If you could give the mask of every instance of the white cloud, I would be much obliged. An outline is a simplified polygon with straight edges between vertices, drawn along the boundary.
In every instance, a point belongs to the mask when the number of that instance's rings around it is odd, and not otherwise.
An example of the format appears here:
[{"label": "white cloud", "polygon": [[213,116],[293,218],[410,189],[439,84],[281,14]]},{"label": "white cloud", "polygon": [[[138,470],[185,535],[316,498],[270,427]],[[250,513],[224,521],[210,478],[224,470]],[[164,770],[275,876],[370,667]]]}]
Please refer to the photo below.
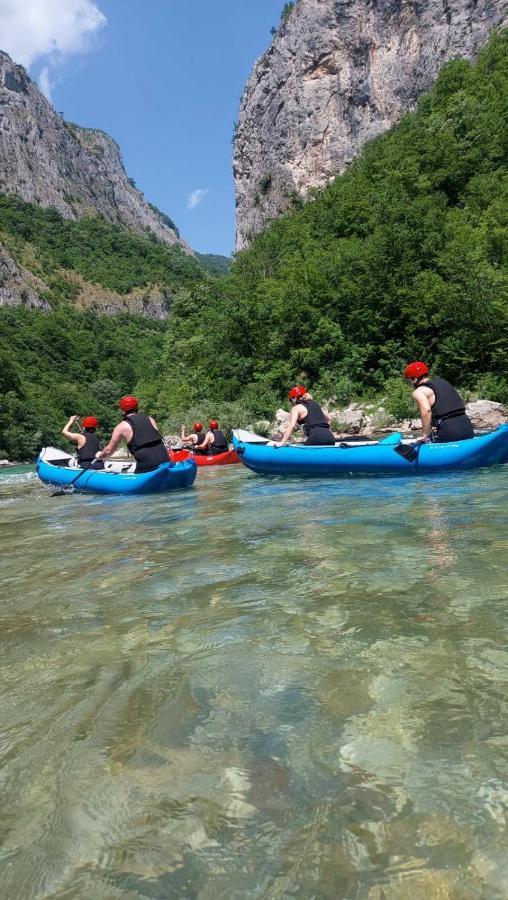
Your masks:
[{"label": "white cloud", "polygon": [[106,18],[93,0],[0,0],[0,45],[14,60],[28,67],[38,60],[44,60],[45,65],[40,74],[40,84],[45,93],[51,89],[50,67],[55,67],[65,56],[90,50],[91,37],[106,24]]},{"label": "white cloud", "polygon": [[52,100],[51,92],[52,88],[52,84],[48,66],[44,66],[39,75],[38,80],[39,86],[46,97],[51,103]]},{"label": "white cloud", "polygon": [[200,204],[203,199],[208,192],[208,188],[204,189],[200,189],[198,188],[191,192],[188,198],[187,206],[190,211]]}]

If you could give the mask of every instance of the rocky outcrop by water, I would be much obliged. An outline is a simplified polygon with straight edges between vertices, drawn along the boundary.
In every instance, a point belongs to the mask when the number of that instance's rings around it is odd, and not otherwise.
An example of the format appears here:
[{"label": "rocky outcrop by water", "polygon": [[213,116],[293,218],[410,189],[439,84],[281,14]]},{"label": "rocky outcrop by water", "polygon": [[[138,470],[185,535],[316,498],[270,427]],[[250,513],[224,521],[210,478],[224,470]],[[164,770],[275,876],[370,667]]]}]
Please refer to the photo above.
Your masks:
[{"label": "rocky outcrop by water", "polygon": [[508,24],[508,5],[506,0],[412,0],[378,0],[299,0],[281,25],[269,49],[256,64],[244,91],[234,142],[234,168],[237,209],[237,249],[242,249],[267,222],[291,207],[294,198],[305,197],[310,187],[323,187],[355,157],[366,142],[393,126],[405,112],[414,108],[419,97],[431,87],[442,64],[455,57],[474,58],[494,27]]},{"label": "rocky outcrop by water", "polygon": [[172,221],[148,203],[126,174],[118,145],[110,136],[99,130],[82,128],[66,121],[56,112],[22,67],[14,63],[7,54],[0,52],[0,192],[19,195],[25,201],[47,207],[54,207],[64,218],[75,219],[99,214],[112,223],[126,226],[137,233],[150,232],[166,244],[179,246],[187,252],[191,252],[189,246],[180,239]]}]

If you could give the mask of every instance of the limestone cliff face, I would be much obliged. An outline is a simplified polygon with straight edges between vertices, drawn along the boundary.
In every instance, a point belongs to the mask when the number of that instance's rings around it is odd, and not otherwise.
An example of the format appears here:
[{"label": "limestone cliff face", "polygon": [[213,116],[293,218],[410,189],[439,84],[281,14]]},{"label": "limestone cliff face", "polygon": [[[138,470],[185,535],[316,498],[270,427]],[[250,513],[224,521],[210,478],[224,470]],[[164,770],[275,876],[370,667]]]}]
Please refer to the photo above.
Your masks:
[{"label": "limestone cliff face", "polygon": [[298,0],[279,30],[269,49],[256,64],[243,94],[234,144],[234,169],[237,210],[237,248],[241,250],[268,221],[289,208],[294,197],[303,197],[311,187],[323,187],[355,157],[366,142],[393,126],[404,113],[414,108],[420,95],[430,88],[441,66],[453,57],[474,58],[494,27],[508,25],[508,0]]},{"label": "limestone cliff face", "polygon": [[39,279],[18,265],[0,242],[0,307],[24,305],[28,308],[39,309],[49,312],[50,307],[46,300],[40,294],[48,287]]},{"label": "limestone cliff face", "polygon": [[81,128],[65,121],[55,111],[21,66],[14,64],[7,54],[0,52],[0,191],[18,195],[26,201],[46,207],[54,207],[67,219],[99,214],[115,224],[124,225],[137,232],[150,231],[167,244],[181,246],[186,252],[190,252],[188,245],[180,240],[171,221],[149,205],[127,176],[118,146],[113,139],[101,131]]}]

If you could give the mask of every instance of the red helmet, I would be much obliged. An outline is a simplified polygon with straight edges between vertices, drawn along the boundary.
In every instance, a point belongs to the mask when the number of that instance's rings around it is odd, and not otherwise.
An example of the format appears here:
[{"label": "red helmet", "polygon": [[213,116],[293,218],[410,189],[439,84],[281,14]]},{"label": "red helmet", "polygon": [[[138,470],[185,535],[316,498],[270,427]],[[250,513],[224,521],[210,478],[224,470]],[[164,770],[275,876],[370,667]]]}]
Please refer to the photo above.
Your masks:
[{"label": "red helmet", "polygon": [[124,413],[132,412],[133,411],[137,411],[139,404],[138,399],[132,396],[128,395],[121,398],[119,402],[119,406]]},{"label": "red helmet", "polygon": [[404,377],[410,379],[416,379],[429,374],[429,369],[427,365],[423,362],[419,361],[415,361],[407,365],[403,373]]},{"label": "red helmet", "polygon": [[301,399],[307,392],[306,387],[299,385],[301,386],[296,386],[291,389],[288,394],[288,398],[291,400],[296,399]]},{"label": "red helmet", "polygon": [[195,433],[199,433],[203,430],[203,426],[202,423],[198,422],[194,422],[193,425],[193,429]]},{"label": "red helmet", "polygon": [[210,429],[212,430],[216,430],[219,428],[219,424],[217,420],[210,420],[209,425]]},{"label": "red helmet", "polygon": [[82,427],[86,429],[91,428],[97,428],[99,425],[99,421],[96,417],[92,416],[86,416],[82,418]]}]

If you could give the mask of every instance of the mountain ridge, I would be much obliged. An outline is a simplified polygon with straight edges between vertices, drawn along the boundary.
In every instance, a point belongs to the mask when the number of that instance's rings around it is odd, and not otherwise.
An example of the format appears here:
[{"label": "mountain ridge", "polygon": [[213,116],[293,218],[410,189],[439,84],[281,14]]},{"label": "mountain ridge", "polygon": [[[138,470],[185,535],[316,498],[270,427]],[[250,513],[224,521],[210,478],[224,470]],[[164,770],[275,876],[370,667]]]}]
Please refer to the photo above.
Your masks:
[{"label": "mountain ridge", "polygon": [[17,64],[4,52],[0,50],[0,192],[16,195],[27,202],[56,209],[65,219],[76,220],[93,215],[100,215],[113,224],[126,227],[137,234],[151,233],[162,243],[179,248],[189,255],[193,253],[188,243],[181,239],[177,228],[171,219],[146,200],[126,173],[119,146],[112,137],[100,129],[86,128],[64,120],[55,110],[22,66]]},{"label": "mountain ridge", "polygon": [[441,66],[455,56],[473,61],[494,28],[508,24],[508,3],[504,0],[429,0],[425,4],[412,0],[382,0],[374,5],[368,0],[299,0],[286,12],[268,50],[257,60],[242,96],[238,122],[235,129],[233,154],[237,213],[237,250],[245,248],[267,223],[307,197],[310,189],[324,187],[358,155],[365,143],[394,126],[406,112],[415,109],[418,98],[432,87]]}]

